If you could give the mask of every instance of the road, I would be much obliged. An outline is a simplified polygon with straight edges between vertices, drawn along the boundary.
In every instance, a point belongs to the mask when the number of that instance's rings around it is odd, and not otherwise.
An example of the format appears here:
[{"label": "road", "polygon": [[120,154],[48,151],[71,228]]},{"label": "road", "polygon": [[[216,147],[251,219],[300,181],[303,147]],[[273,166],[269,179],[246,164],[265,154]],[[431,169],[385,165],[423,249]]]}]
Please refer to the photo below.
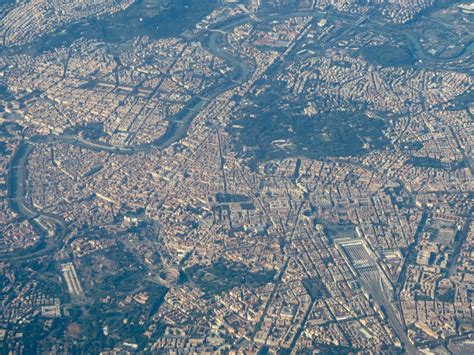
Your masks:
[{"label": "road", "polygon": [[[67,233],[67,225],[62,217],[49,213],[37,210],[33,207],[26,204],[28,165],[28,158],[33,150],[35,144],[49,142],[52,135],[32,136],[28,141],[22,142],[10,161],[7,181],[9,208],[28,220],[36,229],[41,231],[41,241],[33,248],[26,251],[0,254],[0,261],[20,261],[40,257],[59,250],[63,247],[63,240]],[[223,31],[209,31],[202,35],[199,39],[205,48],[214,55],[222,59],[232,66],[232,74],[226,81],[212,86],[199,96],[191,100],[179,116],[169,126],[165,134],[154,143],[155,148],[163,149],[177,142],[185,137],[192,122],[208,102],[225,92],[239,85],[250,78],[251,73],[249,67],[242,60],[223,49],[227,44],[224,30],[229,30],[243,21],[241,19],[235,22],[231,22],[222,26]],[[120,154],[127,155],[152,150],[153,146],[136,146],[132,147],[114,146],[98,141],[87,140],[71,135],[65,134],[61,135],[54,135],[54,139],[58,142],[77,146],[96,151],[103,151],[113,154]],[[41,221],[49,222],[56,226],[54,237],[46,237],[48,231],[41,225]]]},{"label": "road", "polygon": [[[240,58],[225,49],[228,45],[225,33],[231,31],[234,27],[254,20],[247,16],[241,16],[234,19],[217,24],[192,40],[199,40],[205,49],[214,55],[222,59],[232,67],[232,72],[225,82],[217,83],[195,97],[189,102],[175,120],[170,123],[166,132],[150,146],[122,147],[109,145],[98,141],[90,141],[70,135],[63,135],[55,136],[56,140],[66,144],[76,145],[87,149],[103,151],[113,154],[133,154],[154,149],[164,149],[186,137],[188,130],[196,116],[211,102],[221,94],[238,86],[243,82],[248,81],[252,74],[249,66]],[[37,220],[45,220],[56,226],[55,236],[48,238],[43,236],[41,248],[18,254],[0,254],[0,260],[19,261],[39,257],[56,251],[62,248],[67,231],[67,223],[59,216],[34,209],[26,204],[26,184],[28,172],[28,158],[34,148],[34,144],[48,142],[50,136],[38,136],[21,144],[11,160],[8,175],[8,199],[10,208],[40,228]],[[324,12],[311,10],[312,11],[298,11],[275,14],[258,14],[261,19],[270,20],[283,19],[295,16],[311,16],[316,19],[321,18],[346,21],[347,29],[323,45],[331,46],[345,34],[363,24],[367,28],[371,28],[401,34],[399,29],[394,26],[378,23],[378,19],[367,17],[362,22],[360,17],[354,16],[334,16]],[[366,286],[376,301],[385,308],[390,322],[398,335],[404,343],[409,353],[418,352],[408,340],[403,325],[400,321],[398,313],[384,293],[379,284],[369,278],[366,282]],[[436,65],[443,65],[455,60],[460,61],[472,52],[472,41],[455,58],[439,59],[429,56],[415,40],[408,36],[409,41],[417,57],[425,61],[424,66]],[[276,281],[276,286],[272,292],[264,313],[265,314],[277,290],[282,277],[288,265],[288,259]]]},{"label": "road", "polygon": [[[214,55],[220,58],[232,66],[233,70],[231,76],[223,83],[219,83],[210,87],[198,96],[194,97],[186,106],[178,117],[170,123],[164,135],[159,138],[154,142],[154,146],[159,148],[164,149],[186,137],[188,130],[194,119],[208,103],[223,93],[238,86],[249,79],[251,74],[249,66],[240,59],[223,49],[227,44],[224,32],[218,31],[213,31],[207,33],[200,38],[200,40],[204,48]],[[224,29],[232,28],[234,22],[229,25],[225,25]]]}]

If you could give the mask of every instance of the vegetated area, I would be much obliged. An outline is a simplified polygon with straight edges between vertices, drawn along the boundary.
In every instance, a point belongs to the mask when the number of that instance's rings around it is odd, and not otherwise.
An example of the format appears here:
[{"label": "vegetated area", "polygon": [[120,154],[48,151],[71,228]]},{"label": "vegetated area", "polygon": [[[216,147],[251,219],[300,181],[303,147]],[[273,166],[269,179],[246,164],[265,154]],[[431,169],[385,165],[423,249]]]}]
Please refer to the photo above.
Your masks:
[{"label": "vegetated area", "polygon": [[79,22],[68,24],[61,28],[57,32],[46,35],[37,40],[30,49],[37,53],[48,51],[61,46],[67,46],[79,38],[94,39],[111,43],[117,43],[130,40],[138,36],[147,36],[153,39],[177,36],[186,30],[194,27],[196,23],[213,10],[218,4],[218,0],[175,0],[171,1],[159,0],[138,0],[126,9],[110,16],[103,16],[99,18],[89,18]]},{"label": "vegetated area", "polygon": [[454,161],[448,164],[443,162],[439,159],[435,158],[427,157],[412,156],[405,162],[412,165],[416,167],[438,169],[451,170],[461,169],[467,166],[464,160]]},{"label": "vegetated area", "polygon": [[[52,298],[58,298],[62,305],[69,301],[67,294],[65,295],[62,288],[63,284],[60,278],[53,274],[57,272],[57,262],[36,259],[23,261],[19,263],[19,267],[14,276],[13,282],[22,282],[26,280],[34,280],[35,287],[41,289],[42,293]],[[46,322],[25,322],[24,327],[22,331],[26,334],[24,345],[22,352],[28,354],[34,354],[41,353],[39,346],[39,342],[49,339],[55,338],[56,339],[64,334],[65,325],[67,321],[65,317],[59,319],[55,319],[49,327],[45,326]],[[23,288],[7,287],[11,282],[5,274],[0,277],[0,287],[5,294],[12,298],[16,297],[24,292],[28,294],[29,290],[21,289]],[[33,317],[41,317],[41,311],[38,316],[36,313]]]},{"label": "vegetated area", "polygon": [[251,198],[247,196],[239,194],[230,194],[218,193],[217,192],[216,197],[217,202],[222,203],[244,203],[248,202],[252,199]]},{"label": "vegetated area", "polygon": [[302,156],[315,159],[330,156],[340,157],[360,155],[365,153],[372,149],[378,149],[389,143],[383,133],[386,126],[384,121],[367,117],[364,113],[339,110],[327,110],[310,117],[296,111],[294,104],[287,102],[278,95],[269,92],[260,95],[256,105],[246,107],[242,113],[242,119],[234,121],[228,126],[228,130],[233,134],[236,149],[245,157],[258,161],[264,161],[289,157]]},{"label": "vegetated area", "polygon": [[361,54],[364,59],[373,64],[380,65],[385,67],[390,66],[404,66],[413,65],[416,61],[415,57],[410,49],[404,46],[397,46],[390,44],[384,44],[382,45],[365,47],[361,49]]},{"label": "vegetated area", "polygon": [[333,243],[335,239],[346,238],[351,237],[356,235],[356,226],[351,223],[346,224],[342,223],[338,224],[327,223],[323,221],[316,219],[315,222],[324,224],[324,230],[328,238],[330,243]]},{"label": "vegetated area", "polygon": [[472,47],[474,36],[472,29],[472,14],[459,7],[459,2],[454,2],[442,1],[434,5],[428,16],[422,16],[419,20],[410,24],[410,31],[413,36],[415,41],[418,41],[428,55],[436,58],[454,60],[462,55]]},{"label": "vegetated area", "polygon": [[193,282],[205,292],[212,295],[220,294],[228,291],[235,287],[244,286],[253,288],[262,286],[273,280],[276,271],[254,272],[250,272],[248,268],[243,265],[235,263],[231,263],[223,260],[219,260],[210,266],[206,267],[198,265],[192,267],[187,270],[187,272]]},{"label": "vegetated area", "polygon": [[10,151],[9,151],[6,143],[2,141],[0,141],[0,155],[5,155],[9,154]]},{"label": "vegetated area", "polygon": [[408,163],[416,167],[442,169],[444,168],[444,164],[440,160],[436,158],[426,157],[422,157],[412,156],[411,158],[407,160],[407,164]]},{"label": "vegetated area", "polygon": [[95,299],[112,295],[121,297],[125,297],[130,294],[142,291],[149,292],[161,287],[147,280],[147,269],[136,255],[130,251],[121,243],[117,243],[117,245],[102,252],[95,253],[87,256],[81,259],[81,267],[87,295]]},{"label": "vegetated area", "polygon": [[303,285],[307,291],[310,295],[311,299],[314,301],[325,298],[329,297],[330,295],[328,290],[321,280],[317,277],[312,277],[314,278],[302,280]]},{"label": "vegetated area", "polygon": [[[95,339],[94,342],[84,345],[89,351],[106,346],[113,347],[117,339],[125,339],[141,345],[147,341],[142,337],[150,322],[143,322],[142,319],[151,317],[160,307],[168,290],[167,288],[152,281],[147,275],[146,269],[139,258],[122,244],[117,242],[117,245],[106,250],[90,254],[80,259],[81,271],[81,279],[86,293],[88,306],[86,311],[84,307],[77,306],[72,309],[71,321],[66,332],[66,337],[81,339]],[[139,294],[146,294],[146,301],[142,303],[138,302],[135,297]],[[105,336],[103,330],[105,326],[110,336]]]},{"label": "vegetated area", "polygon": [[[348,346],[340,345],[331,345],[320,343],[314,342],[312,347],[318,349],[321,353],[331,355],[339,355],[352,354],[358,352],[360,352],[360,349],[354,347],[349,345]],[[299,353],[303,355],[306,355],[313,354],[313,349],[311,349],[305,348],[307,349],[302,349]]]}]

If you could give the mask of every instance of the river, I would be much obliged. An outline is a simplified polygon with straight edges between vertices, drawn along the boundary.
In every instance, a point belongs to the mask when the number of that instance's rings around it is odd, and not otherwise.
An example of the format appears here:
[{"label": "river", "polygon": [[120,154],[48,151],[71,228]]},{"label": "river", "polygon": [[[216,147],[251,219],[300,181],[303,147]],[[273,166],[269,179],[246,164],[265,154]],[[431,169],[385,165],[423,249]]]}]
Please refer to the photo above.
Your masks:
[{"label": "river", "polygon": [[[20,144],[10,161],[7,181],[9,208],[30,221],[36,230],[41,231],[41,240],[35,247],[28,250],[11,253],[0,254],[0,260],[19,261],[42,256],[61,248],[67,232],[67,225],[63,218],[54,214],[36,210],[35,208],[26,204],[26,189],[28,170],[28,159],[36,144],[49,142],[52,137],[57,141],[65,144],[69,144],[96,151],[103,151],[114,154],[121,154],[128,155],[153,149],[152,146],[122,147],[114,146],[98,141],[93,141],[79,138],[74,135],[40,135],[31,137],[29,142],[25,141]],[[155,141],[153,146],[159,149],[163,149],[179,141],[185,137],[193,120],[205,106],[211,100],[228,90],[238,86],[240,82],[247,81],[251,74],[249,67],[238,58],[222,49],[225,45],[225,37],[222,32],[209,32],[199,38],[204,47],[214,55],[219,57],[231,65],[233,69],[231,76],[224,82],[212,86],[199,96],[192,99],[181,113],[169,126],[165,134]],[[48,221],[56,226],[54,237],[47,237],[48,232],[42,225],[41,221]],[[224,25],[225,29],[230,29],[236,25],[233,21]],[[235,23],[241,23],[241,18]]]}]

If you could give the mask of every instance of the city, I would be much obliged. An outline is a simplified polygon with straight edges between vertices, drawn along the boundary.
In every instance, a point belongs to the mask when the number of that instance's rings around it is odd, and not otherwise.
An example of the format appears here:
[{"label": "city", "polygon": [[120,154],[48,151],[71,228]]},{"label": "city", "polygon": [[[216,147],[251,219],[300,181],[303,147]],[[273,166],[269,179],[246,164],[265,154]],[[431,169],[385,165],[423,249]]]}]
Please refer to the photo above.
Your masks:
[{"label": "city", "polygon": [[1,289],[0,336],[2,353],[230,353],[266,354],[295,353],[469,354],[474,352],[474,202],[473,3],[418,0],[379,2],[343,0],[79,0],[25,0],[0,3],[0,283]]}]

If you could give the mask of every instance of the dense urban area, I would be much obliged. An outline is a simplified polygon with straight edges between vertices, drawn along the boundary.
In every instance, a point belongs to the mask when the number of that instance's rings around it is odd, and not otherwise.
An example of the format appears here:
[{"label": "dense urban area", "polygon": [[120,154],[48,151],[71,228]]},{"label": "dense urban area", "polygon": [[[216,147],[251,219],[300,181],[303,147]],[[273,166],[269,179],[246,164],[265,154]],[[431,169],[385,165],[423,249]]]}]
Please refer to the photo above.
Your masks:
[{"label": "dense urban area", "polygon": [[467,1],[419,0],[5,0],[0,2],[0,348],[2,354],[244,353],[249,354],[470,354],[474,353],[474,114],[473,77],[474,3]]}]

